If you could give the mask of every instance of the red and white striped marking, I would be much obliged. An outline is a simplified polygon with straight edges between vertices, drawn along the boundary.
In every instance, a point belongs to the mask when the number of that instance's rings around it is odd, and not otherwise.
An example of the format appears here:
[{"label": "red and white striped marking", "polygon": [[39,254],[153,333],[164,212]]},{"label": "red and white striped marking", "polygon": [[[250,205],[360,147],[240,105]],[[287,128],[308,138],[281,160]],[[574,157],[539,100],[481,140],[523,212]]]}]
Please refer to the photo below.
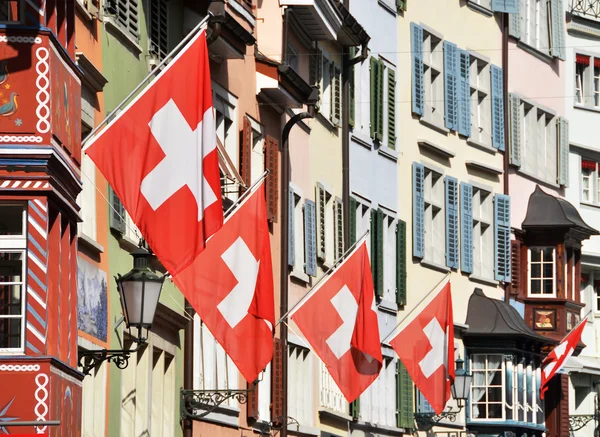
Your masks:
[{"label": "red and white striped marking", "polygon": [[49,182],[45,181],[18,180],[5,180],[0,183],[0,188],[9,189],[34,189],[45,190],[50,188]]}]

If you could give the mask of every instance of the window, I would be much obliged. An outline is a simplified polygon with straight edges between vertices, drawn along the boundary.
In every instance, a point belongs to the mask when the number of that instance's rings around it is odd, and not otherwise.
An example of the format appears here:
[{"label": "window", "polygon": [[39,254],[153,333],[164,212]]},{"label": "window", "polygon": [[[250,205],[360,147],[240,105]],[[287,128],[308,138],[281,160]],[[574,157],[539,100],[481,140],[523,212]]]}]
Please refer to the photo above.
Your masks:
[{"label": "window", "polygon": [[22,4],[25,4],[20,0],[0,0],[0,22],[4,23],[9,22],[20,22]]},{"label": "window", "polygon": [[383,291],[383,299],[389,302],[396,302],[397,276],[397,265],[396,261],[397,255],[397,238],[396,233],[397,223],[393,216],[388,215],[384,215],[382,224],[383,226],[383,249],[382,251],[384,260],[383,265],[384,284]]},{"label": "window", "polygon": [[290,343],[288,351],[288,379],[289,383],[288,396],[288,412],[289,416],[294,417],[301,425],[308,426],[312,426],[314,421],[313,410],[313,360],[312,355],[308,349]]},{"label": "window", "polygon": [[424,119],[442,127],[444,123],[444,87],[442,70],[443,60],[442,40],[438,37],[424,29],[423,34],[423,70],[425,98],[425,108]]},{"label": "window", "polygon": [[594,106],[596,107],[600,107],[600,59],[596,60],[595,58],[594,60],[594,88],[593,86],[594,94]]},{"label": "window", "polygon": [[[302,271],[305,264],[305,256],[304,233],[305,227],[303,215],[303,207],[301,194],[297,188],[290,186],[290,192],[289,196],[290,206],[290,213],[289,217],[290,223],[290,237],[288,251],[289,249],[289,264],[293,269],[294,276],[301,279],[305,276]],[[303,278],[306,280],[309,278]]]},{"label": "window", "polygon": [[491,86],[491,81],[490,66],[488,62],[471,54],[470,59],[470,85],[471,117],[471,133],[470,138],[481,145],[492,146],[492,106],[490,94]]},{"label": "window", "polygon": [[175,385],[175,365],[174,356],[157,347],[153,347],[152,352],[151,379],[151,411],[150,418],[152,434],[154,436],[167,437],[174,436],[175,426],[176,421],[175,416],[176,412],[175,405],[174,393],[177,393]]},{"label": "window", "polygon": [[595,299],[596,306],[595,310],[596,312],[600,312],[600,280],[594,280],[594,281],[593,285],[596,298]]},{"label": "window", "polygon": [[291,44],[287,44],[287,62],[288,64],[294,71],[299,72],[299,53],[297,49]]},{"label": "window", "polygon": [[397,412],[396,377],[396,361],[390,358],[384,356],[383,366],[377,378],[367,390],[360,396],[360,417],[361,421],[365,422],[393,428],[397,427],[396,416]]},{"label": "window", "polygon": [[328,409],[339,413],[346,414],[349,410],[348,403],[327,369],[326,365],[322,362],[319,363],[320,373],[320,407]]},{"label": "window", "polygon": [[504,418],[504,390],[503,355],[473,355],[471,358],[471,371],[473,375],[473,379],[471,391],[471,419],[486,419],[491,420]]},{"label": "window", "polygon": [[494,243],[493,226],[493,197],[490,192],[474,186],[472,203],[473,213],[473,275],[481,278],[494,279],[493,247]]},{"label": "window", "polygon": [[440,265],[445,265],[445,235],[444,192],[444,181],[441,173],[425,167],[424,188],[424,232],[425,252],[424,259],[434,264]]},{"label": "window", "polygon": [[150,15],[149,20],[149,40],[150,46],[149,51],[156,59],[161,60],[169,53],[168,38],[169,23],[168,12],[168,5],[167,0],[154,0],[149,2]]},{"label": "window", "polygon": [[138,18],[139,17],[138,6],[138,0],[112,0],[105,2],[105,11],[106,15],[114,17],[113,23],[118,27],[136,40],[140,38]]},{"label": "window", "polygon": [[[81,165],[83,188],[77,199],[77,202],[81,209],[81,214],[83,222],[78,224],[78,228],[79,234],[82,234],[96,241],[97,236],[96,211],[96,189],[95,185],[96,179],[96,168],[92,160],[87,154],[83,154]],[[86,137],[92,129],[82,122],[82,139]]]},{"label": "window", "polygon": [[595,188],[598,186],[598,177],[597,162],[588,160],[582,158],[581,173],[581,198],[582,202],[596,203],[600,202],[598,195],[598,189]]},{"label": "window", "polygon": [[529,297],[544,296],[555,296],[555,290],[554,282],[555,272],[555,249],[552,247],[531,247],[528,252],[529,262],[529,268],[528,272],[529,278]]},{"label": "window", "polygon": [[575,106],[597,109],[600,108],[600,56],[593,56],[577,53],[575,63],[575,97],[574,102]]},{"label": "window", "polygon": [[432,407],[423,394],[417,389],[416,390],[416,400],[417,412],[423,414],[435,414],[435,413]]},{"label": "window", "polygon": [[[584,104],[584,93],[585,75],[584,75],[586,68],[585,64],[581,63],[579,59],[584,58],[580,55],[577,55],[576,69],[575,74],[575,104]],[[589,57],[584,57],[588,59],[587,60],[589,66]]]},{"label": "window", "polygon": [[24,348],[25,306],[25,266],[26,232],[25,228],[26,218],[26,208],[22,205],[3,205],[0,223],[0,352],[22,352]]},{"label": "window", "polygon": [[341,70],[338,64],[335,63],[328,53],[324,52],[320,49],[316,49],[311,57],[310,74],[309,82],[318,86],[320,90],[319,113],[332,124],[337,127],[341,121]]},{"label": "window", "polygon": [[106,434],[105,430],[106,422],[107,368],[109,363],[103,362],[91,371],[91,375],[87,376],[83,379],[82,396],[82,424],[81,435],[87,437],[104,437]]},{"label": "window", "polygon": [[394,151],[396,147],[396,75],[393,65],[387,63],[382,59],[371,57],[369,66],[370,71],[370,137]]},{"label": "window", "polygon": [[335,245],[334,230],[334,196],[322,184],[318,183],[316,187],[316,214],[317,236],[317,255],[320,260],[327,264],[332,264],[336,261],[334,243]]},{"label": "window", "polygon": [[[213,104],[215,112],[215,122],[217,139],[224,147],[232,162],[237,163],[239,171],[240,158],[238,141],[240,136],[237,126],[237,98],[213,81]],[[237,188],[231,188],[228,184],[224,184],[223,188],[225,196],[232,200],[236,200],[238,196],[238,192]]]},{"label": "window", "polygon": [[271,390],[272,376],[271,370],[272,366],[270,362],[260,376],[259,374],[259,380],[262,379],[258,384],[258,407],[259,419],[268,422],[271,418]]},{"label": "window", "polygon": [[550,45],[550,36],[548,20],[548,7],[547,0],[525,0],[521,2],[521,15],[524,16],[521,41],[536,49],[545,53],[549,53]]}]

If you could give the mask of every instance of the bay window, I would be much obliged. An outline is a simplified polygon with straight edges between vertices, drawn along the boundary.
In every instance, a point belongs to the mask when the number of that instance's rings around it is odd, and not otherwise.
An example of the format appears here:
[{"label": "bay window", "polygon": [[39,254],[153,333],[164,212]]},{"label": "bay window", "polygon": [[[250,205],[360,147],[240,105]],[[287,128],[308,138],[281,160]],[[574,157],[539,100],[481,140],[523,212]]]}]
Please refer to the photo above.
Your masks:
[{"label": "bay window", "polygon": [[528,269],[529,297],[551,297],[555,296],[555,286],[554,282],[555,272],[555,249],[552,247],[530,247],[528,253],[528,259],[529,267]]},{"label": "bay window", "polygon": [[503,405],[504,399],[504,381],[502,355],[484,355],[473,355],[471,359],[471,370],[473,377],[473,381],[471,391],[471,419],[504,419]]}]

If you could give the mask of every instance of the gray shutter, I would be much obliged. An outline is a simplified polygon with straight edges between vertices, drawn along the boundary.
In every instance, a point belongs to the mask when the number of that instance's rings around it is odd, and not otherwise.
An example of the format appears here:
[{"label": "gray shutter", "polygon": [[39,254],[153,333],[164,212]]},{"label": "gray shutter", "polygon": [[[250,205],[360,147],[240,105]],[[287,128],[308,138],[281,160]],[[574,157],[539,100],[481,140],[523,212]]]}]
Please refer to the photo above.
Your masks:
[{"label": "gray shutter", "polygon": [[497,12],[503,12],[511,14],[515,14],[518,13],[519,7],[519,0],[492,0],[492,11]]},{"label": "gray shutter", "polygon": [[320,90],[323,71],[322,72],[323,64],[323,60],[322,51],[317,48],[311,50],[310,56],[309,75],[309,81],[311,85],[316,85],[319,89],[319,99],[317,103],[317,107],[320,101],[321,97],[321,92],[324,90]]},{"label": "gray shutter", "polygon": [[492,115],[492,140],[493,147],[501,151],[505,150],[504,120],[503,85],[503,73],[501,68],[491,64],[490,70],[491,76]]},{"label": "gray shutter", "polygon": [[521,135],[523,118],[521,116],[521,101],[518,95],[509,93],[508,97],[509,99],[509,111],[510,157],[510,164],[520,167],[521,163],[522,136]]},{"label": "gray shutter", "polygon": [[461,183],[461,196],[460,200],[461,208],[461,270],[466,273],[473,273],[473,211],[472,206],[473,190],[472,185],[465,183]]},{"label": "gray shutter", "polygon": [[515,37],[516,39],[520,39],[521,35],[521,21],[520,8],[517,13],[509,15],[509,35]]},{"label": "gray shutter", "polygon": [[349,213],[350,215],[350,225],[349,236],[350,246],[357,242],[357,222],[356,224],[357,218],[357,214],[358,202],[352,197],[350,197],[349,207],[350,209]]},{"label": "gray shutter", "polygon": [[423,31],[422,27],[414,23],[411,23],[412,64],[412,112],[422,116],[424,115],[424,79],[423,56]]},{"label": "gray shutter", "polygon": [[168,5],[167,0],[155,0],[150,2],[149,3],[150,14],[149,25],[149,38],[150,44],[149,53],[162,60],[168,53],[168,32],[169,28],[168,11]]},{"label": "gray shutter", "polygon": [[316,277],[317,273],[316,226],[315,203],[310,200],[306,200],[304,207],[304,217],[305,239],[305,271],[307,275]]},{"label": "gray shutter", "polygon": [[511,235],[510,222],[510,197],[506,195],[496,194],[494,198],[494,211],[495,261],[495,278],[499,281],[510,282],[511,278],[511,254],[510,239]]},{"label": "gray shutter", "polygon": [[458,127],[457,98],[457,49],[456,45],[447,41],[444,41],[444,73],[445,95],[445,124],[446,128],[457,131]]},{"label": "gray shutter", "polygon": [[125,233],[126,228],[125,217],[125,211],[124,207],[122,203],[110,185],[109,188],[109,192],[110,204],[113,208],[110,208],[110,214],[109,227],[120,233]]},{"label": "gray shutter", "polygon": [[446,265],[450,268],[458,268],[459,258],[458,252],[459,248],[458,235],[458,182],[456,178],[448,176],[446,176],[445,181],[446,237]]},{"label": "gray shutter", "polygon": [[569,124],[568,120],[560,116],[557,120],[557,130],[558,152],[558,183],[566,187],[568,186],[569,178]]},{"label": "gray shutter", "polygon": [[424,183],[425,173],[423,165],[415,162],[413,165],[413,257],[424,258],[424,195]]},{"label": "gray shutter", "polygon": [[339,67],[338,69],[332,61],[331,66],[331,79],[332,83],[331,88],[332,95],[331,96],[331,120],[334,125],[338,126],[340,125],[341,117],[341,73]]},{"label": "gray shutter", "polygon": [[458,133],[466,137],[470,137],[471,133],[471,104],[470,97],[471,93],[470,88],[470,54],[464,50],[459,50],[458,65]]},{"label": "gray shutter", "polygon": [[565,60],[565,32],[564,28],[565,22],[565,12],[563,9],[563,4],[562,0],[551,0],[551,18],[552,36],[551,55],[557,57],[562,60]]},{"label": "gray shutter", "polygon": [[335,243],[335,261],[342,257],[344,253],[344,240],[343,217],[343,207],[342,200],[337,197],[334,201],[334,221]]},{"label": "gray shutter", "polygon": [[326,195],[325,189],[321,184],[317,184],[316,189],[316,213],[317,235],[317,257],[324,261],[325,259],[326,232],[325,219]]},{"label": "gray shutter", "polygon": [[295,264],[295,216],[294,212],[295,208],[295,195],[292,187],[289,187],[288,212],[289,216],[288,237],[288,265],[292,268]]}]

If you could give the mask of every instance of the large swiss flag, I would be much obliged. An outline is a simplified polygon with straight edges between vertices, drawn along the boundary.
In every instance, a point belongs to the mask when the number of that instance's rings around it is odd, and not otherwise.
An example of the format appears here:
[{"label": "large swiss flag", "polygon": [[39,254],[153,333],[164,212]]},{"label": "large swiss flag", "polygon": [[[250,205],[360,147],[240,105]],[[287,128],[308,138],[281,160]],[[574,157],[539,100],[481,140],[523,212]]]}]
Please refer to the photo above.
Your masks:
[{"label": "large swiss flag", "polygon": [[378,376],[383,363],[371,270],[365,241],[353,251],[329,277],[314,289],[304,303],[290,316],[312,347],[314,351],[325,364],[329,372],[348,402],[352,402],[362,394]]},{"label": "large swiss flag", "polygon": [[164,70],[111,122],[86,144],[86,151],[110,184],[158,258],[170,273],[175,275],[188,266],[205,247],[206,240],[222,226],[223,218],[210,74],[205,30],[195,36]]}]

